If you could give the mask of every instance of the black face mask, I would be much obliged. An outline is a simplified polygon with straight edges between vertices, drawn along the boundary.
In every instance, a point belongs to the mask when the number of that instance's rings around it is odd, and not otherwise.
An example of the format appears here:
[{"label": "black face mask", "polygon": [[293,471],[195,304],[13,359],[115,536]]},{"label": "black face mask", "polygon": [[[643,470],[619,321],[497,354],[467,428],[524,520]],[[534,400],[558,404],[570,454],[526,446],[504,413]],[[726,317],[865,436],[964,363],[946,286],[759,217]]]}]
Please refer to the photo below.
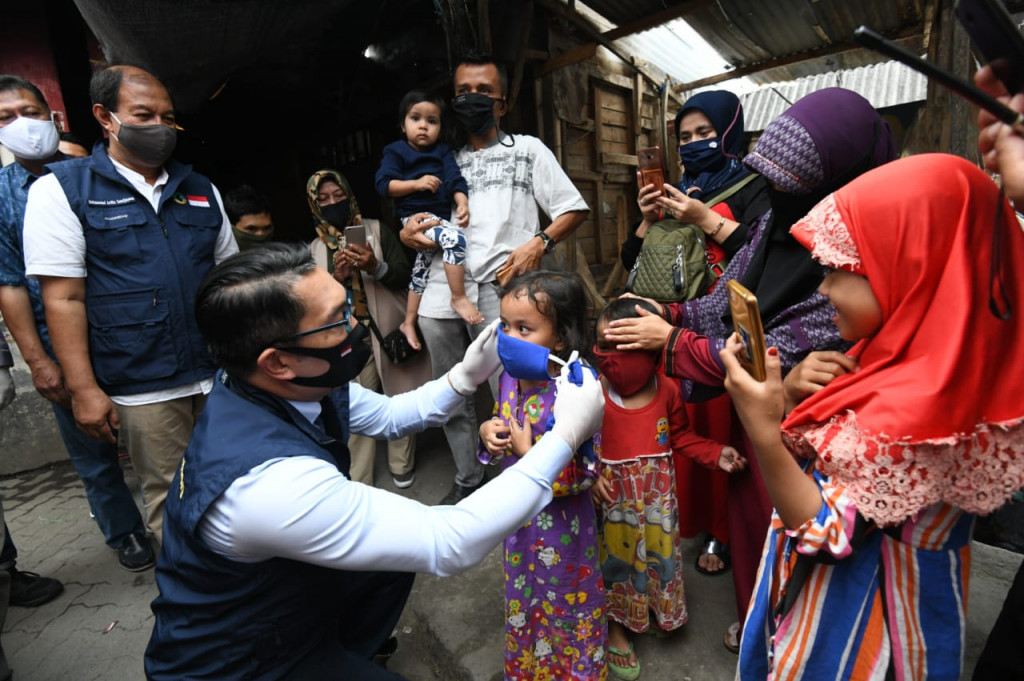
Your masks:
[{"label": "black face mask", "polygon": [[788,229],[807,214],[824,196],[818,191],[814,191],[809,195],[799,196],[780,191],[769,185],[767,189],[767,193],[772,212],[774,224],[782,227],[773,231],[777,234],[781,234],[783,238],[788,236]]},{"label": "black face mask", "polygon": [[348,225],[350,217],[350,200],[346,199],[339,202],[321,207],[321,212],[325,220],[335,227],[342,231]]},{"label": "black face mask", "polygon": [[481,93],[466,93],[456,96],[452,103],[453,110],[457,119],[470,135],[482,135],[497,125],[494,115],[494,105],[497,100]]},{"label": "black face mask", "polygon": [[111,113],[111,117],[119,124],[118,134],[113,136],[123,146],[140,160],[154,167],[161,166],[172,156],[176,143],[176,129],[161,124],[151,125],[133,125],[121,123],[117,116]]},{"label": "black face mask", "polygon": [[368,344],[364,342],[368,333],[362,324],[356,323],[344,341],[334,346],[323,348],[317,348],[286,346],[277,346],[278,350],[297,355],[311,357],[327,361],[330,365],[328,371],[318,376],[292,378],[291,382],[302,387],[334,388],[341,387],[357,377],[368,361],[371,350]]}]

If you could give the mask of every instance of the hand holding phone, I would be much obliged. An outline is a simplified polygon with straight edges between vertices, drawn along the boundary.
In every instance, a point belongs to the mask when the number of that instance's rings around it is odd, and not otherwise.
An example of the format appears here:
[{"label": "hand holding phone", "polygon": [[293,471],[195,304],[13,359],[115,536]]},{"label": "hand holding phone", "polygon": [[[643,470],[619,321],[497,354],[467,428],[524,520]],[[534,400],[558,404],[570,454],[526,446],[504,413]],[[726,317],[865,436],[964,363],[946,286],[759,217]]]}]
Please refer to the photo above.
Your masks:
[{"label": "hand holding phone", "polygon": [[1009,13],[999,0],[957,0],[955,11],[958,19],[977,49],[991,66],[997,76],[1005,85],[1009,93],[1014,94],[1024,91],[1024,37]]},{"label": "hand holding phone", "polygon": [[744,348],[739,357],[740,363],[757,381],[764,382],[766,378],[765,356],[766,343],[757,300],[753,294],[735,279],[727,282],[732,321]]}]

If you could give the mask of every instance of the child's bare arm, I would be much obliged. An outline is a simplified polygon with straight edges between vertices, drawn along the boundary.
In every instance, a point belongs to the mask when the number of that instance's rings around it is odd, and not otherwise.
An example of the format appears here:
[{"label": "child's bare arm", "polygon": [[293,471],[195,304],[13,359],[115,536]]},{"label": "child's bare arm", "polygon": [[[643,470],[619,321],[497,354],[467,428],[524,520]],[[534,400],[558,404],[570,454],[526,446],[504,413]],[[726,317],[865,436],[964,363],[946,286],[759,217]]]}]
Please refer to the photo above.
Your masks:
[{"label": "child's bare arm", "polygon": [[721,443],[699,435],[692,429],[685,410],[685,406],[680,393],[674,392],[669,408],[669,431],[671,447],[675,456],[681,456],[689,458],[710,469],[718,470],[723,447]]}]

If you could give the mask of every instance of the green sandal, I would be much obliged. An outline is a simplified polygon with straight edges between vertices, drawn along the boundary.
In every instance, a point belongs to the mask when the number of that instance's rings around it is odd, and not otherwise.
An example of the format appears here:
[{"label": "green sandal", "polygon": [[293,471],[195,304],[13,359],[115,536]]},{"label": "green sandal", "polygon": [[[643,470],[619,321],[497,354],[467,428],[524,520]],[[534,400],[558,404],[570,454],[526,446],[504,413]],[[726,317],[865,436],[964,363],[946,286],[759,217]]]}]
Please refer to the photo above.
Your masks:
[{"label": "green sandal", "polygon": [[[640,663],[638,658],[635,666],[621,666],[614,663],[609,656],[608,661],[608,665],[613,674],[624,681],[636,681],[640,675]],[[608,650],[609,654],[623,657],[628,661],[633,654],[634,650],[634,645],[631,641],[626,652],[623,652],[609,645]]]}]

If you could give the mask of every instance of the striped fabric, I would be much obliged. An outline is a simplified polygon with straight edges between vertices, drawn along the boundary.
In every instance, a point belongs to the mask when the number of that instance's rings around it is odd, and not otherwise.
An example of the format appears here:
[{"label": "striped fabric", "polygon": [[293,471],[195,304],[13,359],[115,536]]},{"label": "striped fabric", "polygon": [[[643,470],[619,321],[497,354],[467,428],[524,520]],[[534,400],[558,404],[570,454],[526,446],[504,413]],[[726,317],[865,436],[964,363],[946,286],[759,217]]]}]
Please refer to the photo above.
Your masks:
[{"label": "striped fabric", "polygon": [[808,472],[821,490],[823,504],[817,516],[795,531],[787,531],[776,513],[767,539],[753,599],[744,625],[737,678],[788,681],[804,679],[882,680],[889,671],[896,681],[958,679],[962,665],[970,565],[970,539],[974,516],[946,504],[936,504],[898,527],[881,529],[864,521],[842,487],[834,484],[808,464]]}]

